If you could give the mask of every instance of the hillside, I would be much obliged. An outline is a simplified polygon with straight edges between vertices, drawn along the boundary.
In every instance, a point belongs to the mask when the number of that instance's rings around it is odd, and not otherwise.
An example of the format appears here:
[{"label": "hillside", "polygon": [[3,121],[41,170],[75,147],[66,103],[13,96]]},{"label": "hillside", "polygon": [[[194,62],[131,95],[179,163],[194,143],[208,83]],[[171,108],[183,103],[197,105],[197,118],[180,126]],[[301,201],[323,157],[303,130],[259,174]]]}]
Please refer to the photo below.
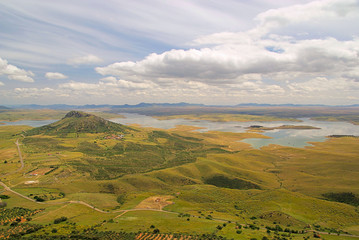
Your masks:
[{"label": "hillside", "polygon": [[72,133],[111,133],[118,132],[125,133],[132,128],[120,124],[114,123],[97,116],[90,114],[78,111],[70,111],[60,120],[56,122],[40,127],[32,129],[26,132],[27,136],[34,135],[42,134],[49,135],[62,135]]},{"label": "hillside", "polygon": [[[129,127],[112,123],[88,113],[72,111],[59,121],[41,128],[34,128],[23,126],[1,126],[0,131],[0,157],[5,160],[0,163],[0,197],[7,206],[0,208],[0,238],[8,236],[13,239],[16,234],[26,234],[20,239],[53,239],[68,236],[75,239],[136,239],[165,239],[165,235],[180,236],[185,239],[314,239],[315,231],[329,240],[354,239],[359,237],[358,213],[359,191],[359,140],[354,137],[329,138],[324,142],[318,142],[306,148],[297,148],[275,145],[269,145],[260,149],[254,149],[239,140],[247,138],[266,137],[255,132],[238,133],[213,131],[206,132],[194,131],[199,128],[188,126],[179,126],[166,130],[135,126]],[[28,136],[18,134],[28,131]],[[123,129],[115,133],[115,129]]]}]

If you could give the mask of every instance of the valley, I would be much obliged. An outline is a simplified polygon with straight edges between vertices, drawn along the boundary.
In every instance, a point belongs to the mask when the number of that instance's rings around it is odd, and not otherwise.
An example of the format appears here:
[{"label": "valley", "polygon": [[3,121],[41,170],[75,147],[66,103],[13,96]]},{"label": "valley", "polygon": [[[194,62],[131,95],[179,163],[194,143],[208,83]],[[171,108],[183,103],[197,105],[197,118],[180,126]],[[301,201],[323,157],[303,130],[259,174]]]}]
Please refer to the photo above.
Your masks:
[{"label": "valley", "polygon": [[[18,218],[10,218],[0,225],[0,236],[16,238],[58,239],[62,236],[87,237],[91,239],[107,236],[116,239],[165,239],[166,235],[186,239],[287,239],[313,239],[317,233],[325,239],[356,239],[359,235],[359,173],[359,139],[354,136],[328,137],[324,142],[311,142],[310,146],[300,148],[270,144],[257,150],[241,140],[250,138],[269,139],[260,132],[250,131],[237,132],[225,131],[203,131],[198,127],[180,125],[166,129],[112,123],[88,113],[74,111],[64,113],[59,121],[37,128],[21,125],[1,125],[0,130],[1,182],[0,193],[4,207],[0,211],[12,211]],[[316,131],[314,129],[289,129],[279,124],[279,128],[266,130]],[[25,230],[17,235],[9,232],[20,226]],[[231,120],[249,118],[238,115]],[[28,209],[20,213],[18,207]]]}]

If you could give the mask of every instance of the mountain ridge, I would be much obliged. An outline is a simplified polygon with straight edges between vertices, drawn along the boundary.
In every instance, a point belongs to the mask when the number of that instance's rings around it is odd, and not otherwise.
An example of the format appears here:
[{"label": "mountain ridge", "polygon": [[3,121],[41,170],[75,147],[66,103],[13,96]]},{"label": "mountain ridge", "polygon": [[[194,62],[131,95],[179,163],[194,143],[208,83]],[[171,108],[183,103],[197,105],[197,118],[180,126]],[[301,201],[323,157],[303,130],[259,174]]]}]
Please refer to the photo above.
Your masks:
[{"label": "mountain ridge", "polygon": [[229,105],[215,105],[197,104],[181,102],[177,103],[148,103],[142,102],[142,103],[130,105],[130,104],[115,105],[107,104],[103,104],[95,105],[97,104],[74,105],[61,104],[41,105],[36,104],[16,105],[11,105],[3,106],[7,108],[10,107],[16,109],[43,109],[68,110],[83,109],[106,108],[116,109],[121,108],[125,109],[136,108],[163,107],[359,107],[359,104],[345,105],[336,105],[314,104],[293,104],[289,103],[283,104],[276,104],[254,103],[245,103]]}]

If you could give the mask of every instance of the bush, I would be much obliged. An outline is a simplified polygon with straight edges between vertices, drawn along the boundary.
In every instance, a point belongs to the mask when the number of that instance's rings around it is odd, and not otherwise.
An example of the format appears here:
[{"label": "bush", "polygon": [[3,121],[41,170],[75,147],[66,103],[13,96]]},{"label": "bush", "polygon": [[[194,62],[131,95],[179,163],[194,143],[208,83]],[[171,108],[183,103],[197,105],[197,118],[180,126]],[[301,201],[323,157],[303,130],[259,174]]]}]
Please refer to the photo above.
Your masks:
[{"label": "bush", "polygon": [[19,222],[15,221],[11,223],[10,226],[13,227],[18,225],[18,223]]},{"label": "bush", "polygon": [[121,205],[123,205],[124,204],[126,199],[126,195],[124,194],[122,194],[117,197],[117,202]]},{"label": "bush", "polygon": [[9,199],[10,197],[11,196],[5,195],[0,195],[0,199]]},{"label": "bush", "polygon": [[0,202],[0,208],[3,208],[7,206],[7,203],[5,202]]},{"label": "bush", "polygon": [[54,220],[54,224],[57,224],[63,222],[67,220],[67,217],[61,216],[63,217],[57,218]]},{"label": "bush", "polygon": [[38,196],[35,196],[34,199],[38,202],[43,202],[46,200]]}]

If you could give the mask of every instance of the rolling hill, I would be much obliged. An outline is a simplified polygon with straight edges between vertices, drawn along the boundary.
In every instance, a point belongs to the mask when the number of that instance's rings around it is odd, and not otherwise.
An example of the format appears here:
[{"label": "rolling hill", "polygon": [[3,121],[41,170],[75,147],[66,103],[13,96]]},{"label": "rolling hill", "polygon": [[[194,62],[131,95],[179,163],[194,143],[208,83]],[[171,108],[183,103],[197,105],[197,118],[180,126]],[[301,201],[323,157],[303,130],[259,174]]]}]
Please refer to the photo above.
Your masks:
[{"label": "rolling hill", "polygon": [[78,111],[70,111],[60,120],[56,122],[40,127],[32,129],[26,132],[27,136],[34,135],[42,134],[49,135],[62,135],[70,133],[109,133],[120,132],[125,133],[132,129],[128,127],[121,124],[114,123],[100,117],[91,114]]}]

